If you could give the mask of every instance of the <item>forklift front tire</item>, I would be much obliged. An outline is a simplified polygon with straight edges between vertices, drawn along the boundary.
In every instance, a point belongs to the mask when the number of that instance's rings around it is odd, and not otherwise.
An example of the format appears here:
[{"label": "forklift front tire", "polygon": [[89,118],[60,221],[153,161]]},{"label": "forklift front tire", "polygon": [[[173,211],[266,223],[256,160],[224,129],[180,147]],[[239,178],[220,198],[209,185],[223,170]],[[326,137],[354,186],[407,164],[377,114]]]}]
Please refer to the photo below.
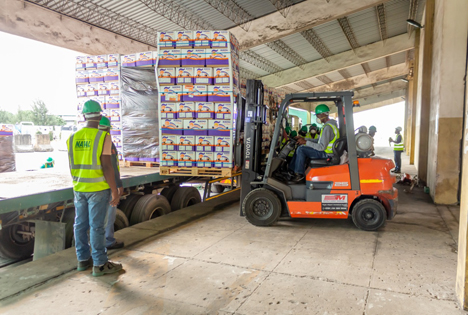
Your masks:
[{"label": "forklift front tire", "polygon": [[272,225],[277,222],[279,218],[281,213],[282,207],[281,203],[277,195],[273,192],[267,189],[263,188],[258,188],[248,193],[243,201],[242,205],[242,209],[248,221],[252,224],[258,226],[268,226]]},{"label": "forklift front tire", "polygon": [[363,199],[355,204],[352,211],[352,219],[355,225],[359,228],[363,230],[369,231],[373,231],[378,229],[384,225],[386,221],[387,215],[385,208],[381,203],[375,200],[371,199]]}]

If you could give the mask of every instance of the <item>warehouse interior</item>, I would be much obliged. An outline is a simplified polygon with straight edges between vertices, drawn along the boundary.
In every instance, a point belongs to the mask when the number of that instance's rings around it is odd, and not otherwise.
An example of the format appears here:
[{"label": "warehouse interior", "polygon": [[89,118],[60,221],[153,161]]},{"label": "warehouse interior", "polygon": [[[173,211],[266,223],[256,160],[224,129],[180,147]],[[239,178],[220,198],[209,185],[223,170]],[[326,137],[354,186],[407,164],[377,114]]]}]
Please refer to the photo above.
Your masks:
[{"label": "warehouse interior", "polygon": [[[39,269],[56,262],[55,277],[39,278],[37,283],[22,283],[15,294],[3,292],[0,302],[6,313],[32,312],[33,303],[38,303],[39,313],[45,313],[47,305],[63,304],[55,313],[66,311],[67,303],[75,311],[94,313],[109,312],[190,314],[319,313],[363,313],[398,314],[413,309],[430,314],[461,314],[468,309],[468,194],[468,151],[467,132],[468,2],[463,0],[226,0],[180,1],[138,0],[119,1],[107,0],[1,0],[0,5],[0,31],[92,55],[157,50],[157,32],[181,30],[229,30],[239,41],[240,76],[244,79],[256,79],[283,94],[352,90],[361,105],[354,112],[368,111],[404,101],[405,105],[403,133],[405,144],[403,171],[417,176],[430,193],[400,194],[400,210],[410,219],[393,225],[383,232],[372,232],[369,240],[350,224],[334,225],[326,220],[288,221],[271,230],[243,229],[238,204],[225,206],[227,210],[212,213],[198,225],[189,222],[187,229],[196,233],[187,235],[180,223],[174,224],[175,235],[165,234],[160,238],[155,236],[156,224],[149,221],[146,227],[127,229],[121,233],[141,250],[115,252],[116,257],[138,270],[125,288],[113,287],[119,281],[118,276],[95,282],[77,273],[71,273],[73,252],[34,262]],[[193,279],[198,273],[207,279],[233,273],[226,281],[219,280],[210,292]],[[367,256],[367,248],[376,249],[386,243],[389,251],[379,259]],[[19,274],[0,272],[0,281],[13,286]],[[317,104],[304,102],[290,105],[297,109],[312,112]],[[427,242],[427,248],[415,241],[409,231],[417,231]],[[341,249],[334,257],[327,256],[327,241]],[[303,278],[308,276],[320,289],[308,296],[309,285]],[[293,271],[308,263],[319,272],[303,273]],[[264,249],[256,242],[263,239],[275,240],[276,245]],[[299,243],[324,236],[320,247]],[[172,284],[171,297],[162,298],[165,283]],[[34,278],[36,271],[23,265],[24,277]],[[380,276],[401,280],[392,286],[380,281]],[[207,240],[214,252],[205,251],[199,240]],[[285,287],[297,288],[289,295],[280,297]],[[173,268],[180,271],[180,278],[171,281]],[[403,251],[410,252],[415,261],[400,256]],[[328,264],[324,267],[316,253],[324,255]],[[423,265],[434,257],[441,259],[428,267]],[[277,260],[274,256],[291,254],[286,260]],[[240,245],[225,237],[232,234],[231,238],[243,240]],[[174,292],[179,290],[186,303],[182,303]],[[397,266],[384,266],[388,257]],[[196,264],[191,269],[183,266],[185,261]],[[209,201],[211,209],[218,208],[214,199]],[[148,286],[150,274],[157,286]],[[374,270],[371,280],[367,279],[369,268]],[[185,288],[187,284],[196,288],[194,292]],[[47,286],[44,292],[37,291],[41,285]],[[113,303],[106,306],[101,302],[107,299]],[[407,285],[402,278],[415,280]],[[34,293],[46,302],[37,302]],[[452,256],[446,256],[447,243]],[[241,255],[230,255],[230,245],[234,252]],[[257,291],[260,282],[264,292]],[[69,299],[74,294],[79,300]]]}]

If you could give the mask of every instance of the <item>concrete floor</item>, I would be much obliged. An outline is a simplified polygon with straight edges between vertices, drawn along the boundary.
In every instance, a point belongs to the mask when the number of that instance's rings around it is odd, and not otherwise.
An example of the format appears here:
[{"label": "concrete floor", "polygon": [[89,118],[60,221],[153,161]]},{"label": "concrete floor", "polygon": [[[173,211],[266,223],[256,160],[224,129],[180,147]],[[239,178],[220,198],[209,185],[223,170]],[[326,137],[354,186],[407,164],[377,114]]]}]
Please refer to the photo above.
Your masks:
[{"label": "concrete floor", "polygon": [[458,226],[458,207],[434,206],[430,198],[419,188],[411,194],[403,193],[404,186],[399,186],[400,202],[398,215],[378,232],[359,231],[350,220],[284,220],[274,227],[259,228],[251,225],[239,215],[239,203],[235,204],[179,228],[151,238],[114,254],[111,258],[123,263],[125,272],[98,278],[91,277],[90,271],[67,273],[20,294],[0,301],[0,313],[13,314],[218,314],[463,314],[456,301],[455,290]]}]

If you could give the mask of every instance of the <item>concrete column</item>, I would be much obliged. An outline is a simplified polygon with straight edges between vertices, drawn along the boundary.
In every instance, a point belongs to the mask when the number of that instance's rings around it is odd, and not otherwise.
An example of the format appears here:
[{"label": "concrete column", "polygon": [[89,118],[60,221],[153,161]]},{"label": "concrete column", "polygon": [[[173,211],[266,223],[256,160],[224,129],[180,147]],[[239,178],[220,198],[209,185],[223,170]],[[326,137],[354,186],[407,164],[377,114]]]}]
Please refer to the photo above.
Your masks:
[{"label": "concrete column", "polygon": [[404,128],[403,133],[403,137],[405,149],[407,155],[409,154],[408,147],[408,124],[409,110],[410,106],[409,101],[409,87],[406,91],[405,100],[404,120],[404,126],[401,126]]},{"label": "concrete column", "polygon": [[[417,106],[417,101],[419,81],[419,75],[420,49],[420,30],[416,28],[415,33],[415,40],[414,59],[412,72],[413,74],[412,80],[410,80],[411,88],[412,92],[411,109],[411,113],[412,113],[410,122],[411,128],[409,136],[410,140],[409,150],[410,154],[410,164],[414,165],[415,161],[416,133],[416,128]],[[410,86],[407,88],[410,89]]]},{"label": "concrete column", "polygon": [[[412,118],[414,114],[413,111],[413,98],[414,80],[413,78],[409,78],[407,93],[406,99],[405,114],[405,147],[407,156],[411,155],[412,140],[413,140],[411,136],[413,129],[412,123],[413,119]],[[412,61],[410,65],[412,68]]]}]

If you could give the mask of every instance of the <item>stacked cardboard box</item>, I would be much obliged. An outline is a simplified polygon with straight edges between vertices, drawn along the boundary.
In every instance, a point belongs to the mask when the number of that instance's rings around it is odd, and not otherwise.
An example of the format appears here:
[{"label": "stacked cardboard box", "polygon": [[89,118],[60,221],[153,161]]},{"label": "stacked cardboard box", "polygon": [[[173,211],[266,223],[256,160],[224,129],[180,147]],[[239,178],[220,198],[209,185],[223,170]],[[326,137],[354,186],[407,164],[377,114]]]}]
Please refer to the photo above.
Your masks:
[{"label": "stacked cardboard box", "polygon": [[158,37],[158,56],[155,70],[159,88],[159,111],[161,148],[160,152],[161,166],[169,167],[233,168],[233,145],[235,137],[236,99],[239,92],[239,70],[238,43],[234,36],[227,31],[180,31],[178,32],[159,32]]},{"label": "stacked cardboard box", "polygon": [[5,124],[0,124],[0,172],[10,172],[16,170],[15,159],[14,147],[13,142],[13,125]]}]

